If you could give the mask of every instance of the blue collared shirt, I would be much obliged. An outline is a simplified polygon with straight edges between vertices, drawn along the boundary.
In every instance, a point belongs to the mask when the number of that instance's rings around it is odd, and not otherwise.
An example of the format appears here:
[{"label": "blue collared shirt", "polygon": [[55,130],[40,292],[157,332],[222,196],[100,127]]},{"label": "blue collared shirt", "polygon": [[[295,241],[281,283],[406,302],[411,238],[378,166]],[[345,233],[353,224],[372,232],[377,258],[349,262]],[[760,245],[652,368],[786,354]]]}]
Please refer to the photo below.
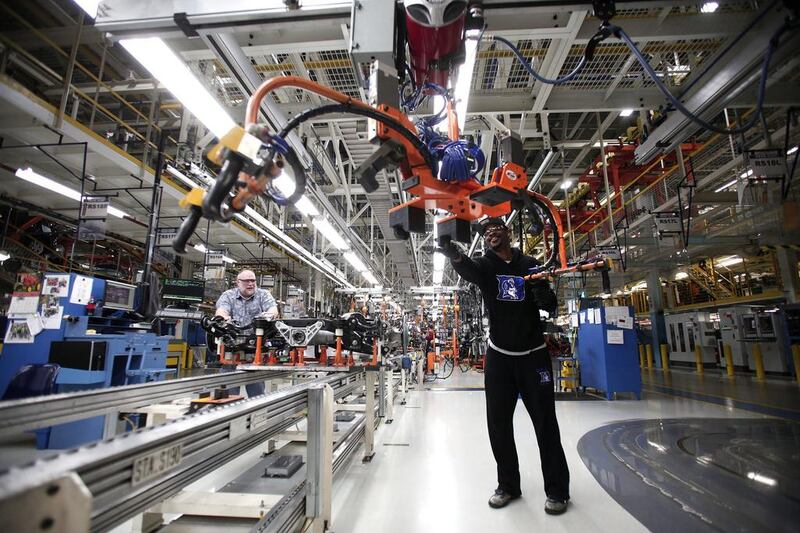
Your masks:
[{"label": "blue collared shirt", "polygon": [[216,309],[223,309],[229,313],[232,319],[242,326],[249,325],[255,317],[263,313],[276,306],[276,301],[269,291],[261,288],[257,288],[255,293],[250,298],[244,298],[237,287],[222,292],[216,304]]}]

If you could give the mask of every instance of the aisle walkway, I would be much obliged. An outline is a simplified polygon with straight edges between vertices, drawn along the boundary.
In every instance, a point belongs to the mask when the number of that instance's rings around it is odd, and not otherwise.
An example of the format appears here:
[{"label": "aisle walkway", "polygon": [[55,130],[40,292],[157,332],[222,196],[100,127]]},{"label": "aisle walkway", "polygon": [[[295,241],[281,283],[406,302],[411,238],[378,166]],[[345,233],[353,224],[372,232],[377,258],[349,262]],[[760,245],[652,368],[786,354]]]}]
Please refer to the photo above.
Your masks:
[{"label": "aisle walkway", "polygon": [[[500,510],[490,509],[486,503],[495,488],[495,465],[491,455],[485,426],[484,393],[478,388],[482,376],[472,372],[463,375],[457,371],[450,379],[432,384],[433,390],[411,393],[407,406],[397,406],[394,424],[382,426],[377,435],[375,459],[368,465],[354,460],[335,485],[333,527],[334,531],[352,533],[479,532],[508,533],[538,531],[645,531],[644,527],[612,498],[584,465],[577,451],[578,440],[589,431],[615,421],[634,419],[711,417],[716,418],[760,418],[759,414],[726,406],[658,393],[645,393],[643,400],[556,402],[562,437],[572,476],[572,502],[567,515],[552,517],[543,512],[544,498],[538,452],[531,422],[520,403],[514,417],[521,466],[523,498]],[[474,390],[457,390],[461,386]]]}]

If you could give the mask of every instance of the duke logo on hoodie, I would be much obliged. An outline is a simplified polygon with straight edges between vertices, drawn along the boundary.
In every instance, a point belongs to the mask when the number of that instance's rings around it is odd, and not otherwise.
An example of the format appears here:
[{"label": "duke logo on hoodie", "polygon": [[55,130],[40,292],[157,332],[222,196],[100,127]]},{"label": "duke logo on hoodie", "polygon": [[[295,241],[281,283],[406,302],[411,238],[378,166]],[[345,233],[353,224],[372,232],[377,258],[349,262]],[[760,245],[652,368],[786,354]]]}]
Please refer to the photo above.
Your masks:
[{"label": "duke logo on hoodie", "polygon": [[523,301],[525,298],[525,281],[521,276],[501,275],[496,275],[498,283],[498,292],[497,299],[505,301]]}]

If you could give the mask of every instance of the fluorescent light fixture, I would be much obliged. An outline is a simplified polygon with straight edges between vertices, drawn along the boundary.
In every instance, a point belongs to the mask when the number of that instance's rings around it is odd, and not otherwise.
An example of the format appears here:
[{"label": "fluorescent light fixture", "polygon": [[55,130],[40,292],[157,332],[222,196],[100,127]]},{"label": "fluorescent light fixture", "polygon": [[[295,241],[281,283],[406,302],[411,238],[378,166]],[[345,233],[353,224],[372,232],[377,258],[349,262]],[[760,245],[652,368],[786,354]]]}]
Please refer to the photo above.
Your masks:
[{"label": "fluorescent light fixture", "polygon": [[735,178],[730,181],[715,189],[714,192],[717,193],[727,189],[737,183],[738,179]]},{"label": "fluorescent light fixture", "polygon": [[[15,173],[16,176],[28,182],[79,202],[81,201],[81,194],[79,191],[72,189],[53,180],[37,173],[30,168],[18,169]],[[109,204],[107,211],[109,215],[121,218],[129,217],[131,216],[119,209],[114,207]]]},{"label": "fluorescent light fixture", "polygon": [[798,151],[798,146],[794,146],[787,151],[787,155],[791,155]]},{"label": "fluorescent light fixture", "polygon": [[10,258],[11,256],[9,252],[4,250],[0,250],[0,263],[4,262]]},{"label": "fluorescent light fixture", "polygon": [[28,182],[74,200],[80,202],[81,198],[81,194],[79,191],[75,190],[56,182],[37,173],[30,168],[23,169],[18,169],[15,173],[16,176]]},{"label": "fluorescent light fixture", "polygon": [[322,217],[313,218],[312,223],[323,236],[335,247],[340,250],[349,250],[349,245],[339,233],[331,224],[328,220]]},{"label": "fluorescent light fixture", "polygon": [[350,251],[344,253],[343,256],[348,263],[358,272],[364,272],[368,270],[366,266],[354,252]]},{"label": "fluorescent light fixture", "polygon": [[733,265],[738,264],[743,262],[743,258],[733,255],[724,258],[716,262],[715,261],[715,266],[722,267],[728,267]]},{"label": "fluorescent light fixture", "polygon": [[335,283],[347,289],[355,289],[354,285],[348,282],[344,274],[333,266],[328,260],[316,257],[250,206],[246,206],[244,212],[235,215],[239,220],[273,241],[285,251],[295,256],[301,261],[310,266],[329,278]]},{"label": "fluorescent light fixture", "polygon": [[436,252],[433,255],[433,267],[434,271],[443,271],[445,266],[446,258],[443,254]]},{"label": "fluorescent light fixture", "polygon": [[222,258],[224,262],[232,264],[236,263],[236,260],[224,254]]},{"label": "fluorescent light fixture", "polygon": [[353,287],[346,279],[342,272],[334,268],[332,264],[328,261],[317,258],[255,210],[251,206],[247,206],[243,214],[241,213],[235,214],[239,219],[255,229],[260,233],[271,238],[282,248],[286,251],[296,256],[302,261],[316,269],[327,276],[335,282],[346,287]]},{"label": "fluorescent light fixture", "polygon": [[178,56],[159,37],[147,37],[149,38],[124,39],[119,42],[137,60],[213,133],[220,139],[237,125],[223,107],[212,96]]},{"label": "fluorescent light fixture", "polygon": [[367,282],[373,285],[378,285],[379,283],[375,276],[368,270],[361,272],[362,275]]},{"label": "fluorescent light fixture", "polygon": [[716,2],[705,2],[701,7],[700,11],[703,13],[711,13],[715,12],[718,8],[720,3]]},{"label": "fluorescent light fixture", "polygon": [[622,109],[624,110],[620,111],[620,116],[623,117],[628,117],[632,115],[634,111],[633,109]]},{"label": "fluorescent light fixture", "polygon": [[433,274],[432,281],[434,285],[441,285],[441,284],[443,280],[443,274],[444,274],[443,270],[438,270],[440,271],[434,271]]},{"label": "fluorescent light fixture", "polygon": [[91,17],[96,18],[100,2],[100,0],[74,0],[76,4]]},{"label": "fluorescent light fixture", "polygon": [[131,216],[124,212],[119,209],[109,205],[107,209],[108,214],[116,217],[121,219],[126,217],[126,216],[130,217]]},{"label": "fluorescent light fixture", "polygon": [[744,179],[748,177],[753,175],[753,171],[752,169],[748,169],[747,171],[742,173],[739,177],[742,179]]},{"label": "fluorescent light fixture", "polygon": [[686,272],[681,271],[676,273],[674,278],[676,281],[686,279],[689,277],[689,274]]},{"label": "fluorescent light fixture", "polygon": [[318,210],[312,202],[304,195],[294,204],[295,208],[301,213],[306,216],[313,217],[317,216],[320,214]]},{"label": "fluorescent light fixture", "polygon": [[198,187],[198,184],[192,180],[190,178],[174,167],[167,165],[167,172],[174,177],[189,187],[194,188]]},{"label": "fluorescent light fixture", "polygon": [[[603,141],[603,145],[604,149],[606,149],[610,146],[619,146],[620,144],[619,139],[604,139]],[[600,141],[596,141],[592,146],[595,148],[599,148],[602,146],[601,145]]]},{"label": "fluorescent light fixture", "polygon": [[201,244],[197,244],[193,246],[194,249],[204,254],[208,252],[208,250],[205,245]]},{"label": "fluorescent light fixture", "polygon": [[561,189],[566,190],[570,189],[573,183],[572,180],[568,179],[564,181],[563,181],[560,186]]},{"label": "fluorescent light fixture", "polygon": [[474,29],[466,31],[466,36],[464,44],[465,48],[465,60],[458,70],[458,75],[454,91],[455,109],[458,120],[459,131],[463,131],[465,123],[468,104],[470,95],[470,91],[477,54],[477,52],[481,30]]},{"label": "fluorescent light fixture", "polygon": [[776,486],[778,482],[774,479],[760,474],[755,472],[749,472],[747,475],[748,479],[761,483],[771,486]]}]

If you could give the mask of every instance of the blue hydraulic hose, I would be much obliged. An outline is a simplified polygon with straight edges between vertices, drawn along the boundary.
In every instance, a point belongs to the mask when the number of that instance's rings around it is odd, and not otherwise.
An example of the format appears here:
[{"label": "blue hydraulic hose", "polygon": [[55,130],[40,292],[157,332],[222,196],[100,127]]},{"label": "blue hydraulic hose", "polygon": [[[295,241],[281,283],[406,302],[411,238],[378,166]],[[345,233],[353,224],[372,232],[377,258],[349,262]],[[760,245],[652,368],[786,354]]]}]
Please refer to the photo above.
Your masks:
[{"label": "blue hydraulic hose", "polygon": [[567,82],[575,78],[580,72],[586,64],[586,57],[582,56],[577,66],[568,74],[561,78],[551,79],[545,78],[535,71],[516,46],[505,38],[498,36],[493,36],[493,40],[501,43],[508,47],[519,60],[531,76],[542,83],[554,85],[559,85]]},{"label": "blue hydraulic hose", "polygon": [[656,86],[673,106],[691,121],[706,129],[717,133],[730,135],[743,133],[753,127],[759,120],[762,114],[767,80],[770,61],[778,43],[780,36],[789,29],[789,25],[784,24],[771,38],[762,63],[760,83],[755,113],[748,122],[739,127],[731,129],[718,127],[700,118],[687,109],[668,89],[659,78],[655,71],[627,34],[620,28],[616,26],[608,26],[609,30],[626,44],[643,68],[648,74]]}]

